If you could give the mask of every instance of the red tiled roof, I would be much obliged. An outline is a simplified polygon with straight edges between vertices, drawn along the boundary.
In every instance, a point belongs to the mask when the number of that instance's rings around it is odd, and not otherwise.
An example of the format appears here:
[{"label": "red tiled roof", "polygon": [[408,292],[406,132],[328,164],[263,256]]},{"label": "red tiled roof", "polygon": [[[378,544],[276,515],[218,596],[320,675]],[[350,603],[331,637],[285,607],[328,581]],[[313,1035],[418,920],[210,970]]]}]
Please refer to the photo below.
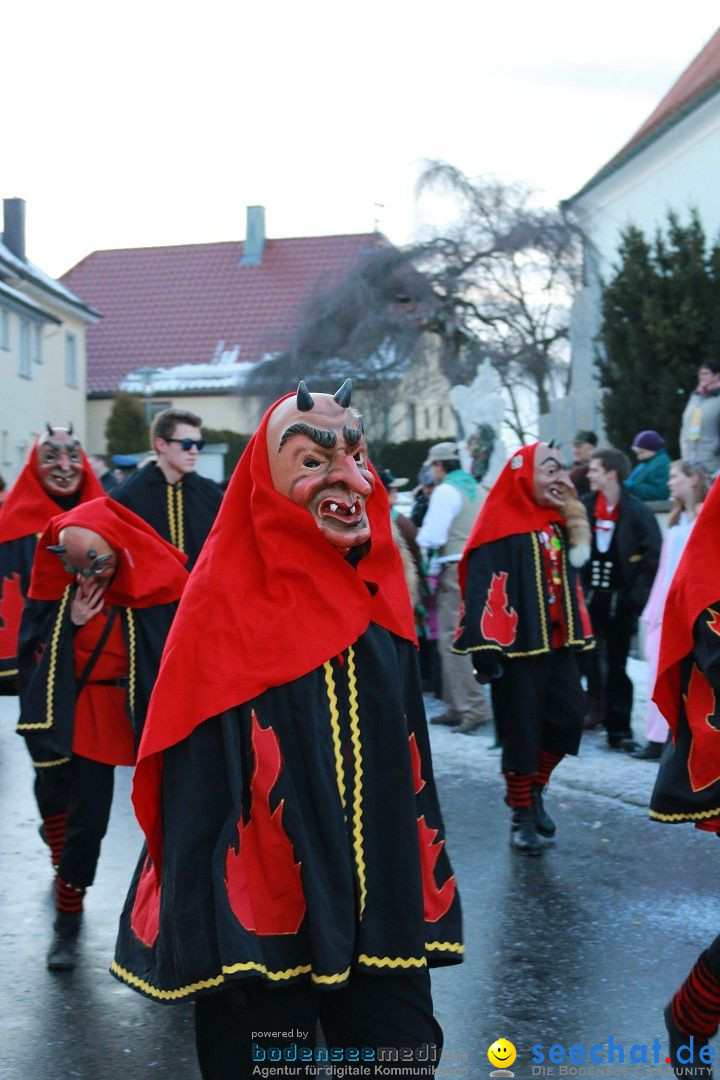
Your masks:
[{"label": "red tiled roof", "polygon": [[704,95],[716,85],[720,88],[720,30],[718,30],[676,81],[654,110],[632,137],[594,176],[581,190],[580,194],[612,172],[642,144],[653,136],[657,136],[670,123],[689,111],[694,105],[699,104]]},{"label": "red tiled roof", "polygon": [[382,235],[370,233],[267,240],[260,265],[240,265],[244,243],[238,242],[95,251],[63,275],[61,281],[103,314],[100,322],[87,330],[89,392],[114,392],[124,375],[143,366],[171,367],[183,363],[209,363],[220,340],[228,350],[239,344],[239,361],[253,360],[289,348],[300,307],[317,288],[327,287],[343,276],[368,249],[388,243]]}]

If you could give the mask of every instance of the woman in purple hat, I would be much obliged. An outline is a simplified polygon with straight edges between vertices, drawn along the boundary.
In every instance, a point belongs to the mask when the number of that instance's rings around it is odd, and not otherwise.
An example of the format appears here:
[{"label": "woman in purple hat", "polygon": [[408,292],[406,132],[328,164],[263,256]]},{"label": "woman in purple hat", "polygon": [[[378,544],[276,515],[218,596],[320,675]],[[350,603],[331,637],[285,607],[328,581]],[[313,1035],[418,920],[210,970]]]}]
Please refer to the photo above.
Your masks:
[{"label": "woman in purple hat", "polygon": [[665,447],[665,441],[659,433],[653,430],[645,430],[637,434],[633,441],[632,448],[638,460],[637,464],[626,481],[624,486],[631,494],[644,501],[667,501],[671,497],[668,486],[670,459]]}]

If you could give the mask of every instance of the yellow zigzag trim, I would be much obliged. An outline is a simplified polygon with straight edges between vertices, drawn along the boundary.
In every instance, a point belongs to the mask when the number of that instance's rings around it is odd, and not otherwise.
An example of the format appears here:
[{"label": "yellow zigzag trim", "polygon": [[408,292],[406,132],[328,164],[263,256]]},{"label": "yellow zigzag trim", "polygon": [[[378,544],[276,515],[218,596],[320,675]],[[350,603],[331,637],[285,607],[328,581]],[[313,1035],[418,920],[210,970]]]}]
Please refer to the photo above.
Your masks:
[{"label": "yellow zigzag trim", "polygon": [[128,685],[128,704],[131,717],[134,719],[135,709],[136,660],[136,633],[134,619],[134,614],[131,608],[126,608],[128,639],[128,660],[129,664]]},{"label": "yellow zigzag trim", "polygon": [[720,807],[712,810],[692,812],[668,814],[663,814],[651,809],[649,812],[649,818],[657,820],[667,822],[677,821],[676,822],[701,820],[720,817]]},{"label": "yellow zigzag trim", "polygon": [[53,630],[50,645],[50,655],[46,695],[46,721],[36,723],[17,724],[16,731],[43,730],[51,728],[53,724],[53,701],[57,660],[58,643],[64,614],[70,594],[71,585],[67,585],[63,594]]},{"label": "yellow zigzag trim", "polygon": [[201,981],[176,990],[159,990],[144,980],[134,975],[113,961],[110,967],[110,971],[132,986],[159,1000],[176,1000],[196,991],[223,985],[224,979],[222,975],[215,978]]},{"label": "yellow zigzag trim", "polygon": [[168,519],[168,523],[170,538],[170,542],[177,547],[177,533],[173,487],[167,483],[166,488],[166,495]]},{"label": "yellow zigzag trim", "polygon": [[358,958],[359,962],[369,966],[384,968],[401,968],[405,969],[427,967],[427,961],[425,957],[414,957],[406,958],[398,957],[394,958],[386,957],[374,957],[364,954],[360,954]]},{"label": "yellow zigzag trim", "polygon": [[342,756],[337,697],[331,663],[326,661],[323,665],[330,711],[330,719],[338,790],[342,801],[343,807],[346,808],[346,789]]},{"label": "yellow zigzag trim", "polygon": [[360,892],[359,901],[359,917],[362,918],[365,906],[367,892],[365,870],[363,842],[362,809],[362,781],[363,773],[358,711],[357,690],[354,659],[354,650],[350,646],[347,659],[348,671],[350,726],[354,763],[353,828],[353,838]]},{"label": "yellow zigzag trim", "polygon": [[445,951],[463,954],[465,950],[464,944],[452,942],[442,942],[434,941],[434,942],[425,942],[425,949],[429,951]]},{"label": "yellow zigzag trim", "polygon": [[15,676],[19,673],[17,669],[7,669],[0,672],[0,679]]},{"label": "yellow zigzag trim", "polygon": [[71,758],[69,756],[51,761],[39,762],[32,762],[35,769],[46,768],[61,765],[70,762]]},{"label": "yellow zigzag trim", "polygon": [[282,981],[309,973],[312,981],[317,984],[327,985],[343,982],[350,976],[350,966],[343,972],[331,975],[318,975],[312,972],[312,965],[302,965],[281,971],[269,971],[264,964],[253,962],[247,962],[223,966],[221,975],[213,978],[196,982],[174,990],[161,990],[123,968],[114,960],[109,970],[130,985],[159,1000],[177,1000],[198,991],[220,986],[225,982],[225,977],[240,971],[254,971],[264,975],[272,981]]},{"label": "yellow zigzag trim", "polygon": [[185,551],[184,542],[184,512],[182,488],[181,485],[181,480],[175,490],[176,496],[177,528],[177,537],[178,539],[177,546],[181,551]]},{"label": "yellow zigzag trim", "polygon": [[550,645],[549,642],[545,596],[543,585],[542,556],[540,550],[539,540],[537,536],[534,532],[530,534],[532,543],[538,603],[538,607],[540,618],[543,646],[543,650],[535,650],[538,652],[549,650]]}]

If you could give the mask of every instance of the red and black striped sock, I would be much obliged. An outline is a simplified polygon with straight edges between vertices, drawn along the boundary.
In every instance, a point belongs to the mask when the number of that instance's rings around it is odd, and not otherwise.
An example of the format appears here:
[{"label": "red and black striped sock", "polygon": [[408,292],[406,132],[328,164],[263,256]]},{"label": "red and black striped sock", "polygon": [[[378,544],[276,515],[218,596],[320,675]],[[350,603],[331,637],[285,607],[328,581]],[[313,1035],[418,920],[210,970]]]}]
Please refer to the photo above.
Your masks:
[{"label": "red and black striped sock", "polygon": [[533,779],[533,774],[523,774],[503,772],[506,784],[506,792],[505,801],[507,805],[513,808],[517,808],[530,807],[532,802],[531,794]]},{"label": "red and black striped sock", "polygon": [[557,755],[540,748],[538,770],[534,775],[533,782],[543,787],[549,783],[550,776],[554,769],[560,762],[565,755]]},{"label": "red and black striped sock", "polygon": [[59,875],[56,879],[56,893],[55,902],[56,910],[60,912],[71,912],[78,913],[83,911],[83,898],[86,891],[84,887],[77,887],[65,882]]},{"label": "red and black striped sock", "polygon": [[704,952],[699,958],[685,981],[673,998],[672,1003],[673,1017],[678,1028],[687,1035],[711,1037],[717,1032],[720,1019],[720,981],[710,970],[704,960]]},{"label": "red and black striped sock", "polygon": [[64,843],[66,826],[68,815],[65,811],[50,816],[43,819],[43,836],[50,849],[51,860],[54,870],[58,868],[61,854]]}]

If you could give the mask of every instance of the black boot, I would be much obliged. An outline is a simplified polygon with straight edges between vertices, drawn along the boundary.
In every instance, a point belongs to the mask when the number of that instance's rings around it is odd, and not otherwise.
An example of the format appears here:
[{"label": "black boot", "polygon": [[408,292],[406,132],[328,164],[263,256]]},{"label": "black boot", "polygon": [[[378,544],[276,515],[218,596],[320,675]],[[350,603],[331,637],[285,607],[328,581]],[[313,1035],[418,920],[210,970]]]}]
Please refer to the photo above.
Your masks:
[{"label": "black boot", "polygon": [[532,802],[532,808],[537,832],[540,836],[549,838],[554,836],[556,832],[556,825],[545,809],[543,799],[544,785],[533,783],[531,792]]},{"label": "black boot", "polygon": [[69,971],[74,969],[76,962],[76,953],[77,941],[82,919],[82,912],[69,912],[61,911],[57,913],[54,925],[54,935],[47,958],[47,966],[50,971]]},{"label": "black boot", "polygon": [[532,807],[521,807],[512,809],[511,835],[510,840],[512,846],[521,853],[531,856],[537,856],[542,854],[545,845],[538,835]]}]

